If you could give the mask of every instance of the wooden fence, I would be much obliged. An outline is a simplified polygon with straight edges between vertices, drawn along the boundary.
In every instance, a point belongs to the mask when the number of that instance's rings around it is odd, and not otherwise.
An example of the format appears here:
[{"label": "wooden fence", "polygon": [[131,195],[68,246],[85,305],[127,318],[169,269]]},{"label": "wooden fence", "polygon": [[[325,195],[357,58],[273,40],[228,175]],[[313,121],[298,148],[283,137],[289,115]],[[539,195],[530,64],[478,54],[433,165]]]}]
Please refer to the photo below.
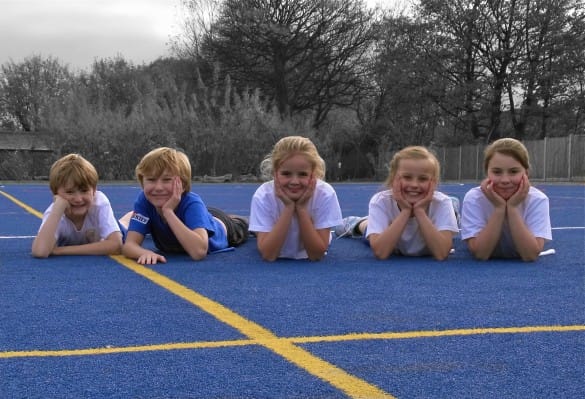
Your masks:
[{"label": "wooden fence", "polygon": [[[523,141],[529,152],[531,165],[530,178],[534,180],[545,181],[560,181],[585,182],[585,135],[572,135],[563,137],[552,137],[541,140]],[[456,147],[440,147],[432,148],[441,163],[443,181],[478,181],[484,178],[483,161],[483,153],[486,145],[478,144],[474,145],[463,145]]]}]

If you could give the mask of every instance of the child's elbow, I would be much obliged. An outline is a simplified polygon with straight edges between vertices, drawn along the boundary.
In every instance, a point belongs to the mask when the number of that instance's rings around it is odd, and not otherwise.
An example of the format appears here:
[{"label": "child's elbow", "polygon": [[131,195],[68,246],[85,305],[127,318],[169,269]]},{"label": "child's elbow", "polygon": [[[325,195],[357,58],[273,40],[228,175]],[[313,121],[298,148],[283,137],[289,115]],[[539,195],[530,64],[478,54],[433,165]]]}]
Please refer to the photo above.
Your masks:
[{"label": "child's elbow", "polygon": [[473,257],[477,260],[482,261],[486,261],[490,259],[490,255],[492,254],[487,254],[476,252],[472,252]]},{"label": "child's elbow", "polygon": [[192,252],[191,250],[189,254],[192,259],[196,261],[198,261],[204,259],[207,255],[207,249],[198,249],[193,251]]},{"label": "child's elbow", "polygon": [[120,243],[119,245],[115,246],[111,252],[111,255],[118,255],[122,254],[123,249],[123,245]]},{"label": "child's elbow", "polygon": [[48,258],[50,254],[50,252],[46,251],[32,249],[32,255],[33,257],[41,259]]},{"label": "child's elbow", "polygon": [[261,257],[263,261],[270,262],[274,262],[278,257],[279,256],[274,254],[270,254],[262,253],[261,251]]},{"label": "child's elbow", "polygon": [[433,256],[435,260],[439,261],[443,261],[447,259],[449,255],[449,251],[445,252],[447,253],[443,253],[437,254]]},{"label": "child's elbow", "polygon": [[527,262],[533,262],[537,260],[539,256],[539,252],[535,252],[537,253],[531,253],[522,255],[521,257],[522,261]]},{"label": "child's elbow", "polygon": [[310,254],[308,255],[308,259],[311,261],[318,261],[322,260],[325,255],[324,253],[319,253],[321,254]]},{"label": "child's elbow", "polygon": [[372,252],[375,258],[379,260],[384,260],[389,258],[390,254],[388,251],[382,248],[376,248],[372,247]]},{"label": "child's elbow", "polygon": [[434,259],[438,261],[443,261],[447,259],[451,252],[452,245],[451,244],[453,243],[449,243],[449,245],[443,246],[440,250],[433,254]]}]

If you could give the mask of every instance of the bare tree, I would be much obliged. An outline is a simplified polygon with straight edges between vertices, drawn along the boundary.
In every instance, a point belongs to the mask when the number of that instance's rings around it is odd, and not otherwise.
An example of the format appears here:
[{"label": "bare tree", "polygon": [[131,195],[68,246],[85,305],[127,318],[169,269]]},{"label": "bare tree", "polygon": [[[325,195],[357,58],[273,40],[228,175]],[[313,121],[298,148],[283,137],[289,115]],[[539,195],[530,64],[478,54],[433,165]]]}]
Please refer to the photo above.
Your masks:
[{"label": "bare tree", "polygon": [[202,45],[207,38],[213,36],[214,25],[217,21],[223,0],[181,0],[181,11],[180,32],[170,40],[171,50],[177,57],[182,58],[197,60],[201,58]]},{"label": "bare tree", "polygon": [[319,127],[333,106],[350,106],[368,85],[369,51],[374,38],[374,12],[368,10],[361,0],[226,0],[212,34],[205,43],[204,49],[211,58],[218,61],[226,73],[232,77],[234,84],[241,88],[246,87],[260,88],[265,95],[274,101],[282,116],[308,111],[314,112],[314,126]]}]

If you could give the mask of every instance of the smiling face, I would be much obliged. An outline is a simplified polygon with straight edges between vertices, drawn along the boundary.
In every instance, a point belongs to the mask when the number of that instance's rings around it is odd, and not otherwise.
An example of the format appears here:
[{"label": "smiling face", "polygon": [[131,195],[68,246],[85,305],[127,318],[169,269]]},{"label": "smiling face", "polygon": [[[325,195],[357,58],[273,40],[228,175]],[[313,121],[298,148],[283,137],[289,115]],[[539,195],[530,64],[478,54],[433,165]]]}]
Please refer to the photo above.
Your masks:
[{"label": "smiling face", "polygon": [[505,200],[507,200],[518,190],[520,182],[523,176],[527,174],[526,170],[518,160],[511,156],[496,152],[489,161],[487,168],[487,175],[489,180],[493,183],[494,191]]},{"label": "smiling face", "polygon": [[311,164],[305,155],[299,154],[295,154],[285,159],[278,167],[275,174],[275,179],[282,189],[286,196],[293,200],[299,199],[308,186],[313,173],[313,169]]},{"label": "smiling face", "polygon": [[395,177],[400,186],[404,199],[413,205],[425,197],[431,187],[432,182],[435,175],[435,169],[433,163],[428,159],[407,159],[409,158],[400,160]]},{"label": "smiling face", "polygon": [[143,190],[146,198],[155,208],[160,209],[170,199],[173,194],[174,186],[174,180],[176,176],[166,169],[163,173],[158,176],[155,175],[145,174],[142,179]]},{"label": "smiling face", "polygon": [[66,216],[73,221],[81,221],[84,219],[93,203],[95,195],[95,189],[88,187],[80,187],[70,183],[58,188],[56,194],[65,199],[70,204],[65,213]]}]

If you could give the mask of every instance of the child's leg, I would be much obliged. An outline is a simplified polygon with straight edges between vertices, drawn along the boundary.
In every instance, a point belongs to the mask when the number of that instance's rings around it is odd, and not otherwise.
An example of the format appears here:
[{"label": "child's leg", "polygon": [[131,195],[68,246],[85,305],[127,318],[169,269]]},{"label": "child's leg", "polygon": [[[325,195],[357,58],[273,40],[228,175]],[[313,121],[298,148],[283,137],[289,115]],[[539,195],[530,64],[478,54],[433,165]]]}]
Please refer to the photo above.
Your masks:
[{"label": "child's leg", "polygon": [[456,218],[458,226],[460,226],[460,202],[458,198],[454,196],[450,196],[455,213]]},{"label": "child's leg", "polygon": [[350,237],[355,238],[363,236],[365,229],[367,225],[367,217],[350,216],[343,218],[343,223],[333,228],[334,233],[338,238],[345,237]]},{"label": "child's leg", "polygon": [[248,219],[242,216],[234,215],[229,215],[220,209],[212,207],[208,207],[208,211],[225,226],[229,246],[236,246],[240,245],[246,241],[248,237]]},{"label": "child's leg", "polygon": [[117,221],[121,231],[123,237],[123,242],[125,242],[128,231],[129,224],[133,213],[134,212],[130,211],[123,216]]},{"label": "child's leg", "polygon": [[129,226],[130,221],[133,213],[133,211],[131,211],[127,213],[118,220],[118,223],[127,230]]}]

